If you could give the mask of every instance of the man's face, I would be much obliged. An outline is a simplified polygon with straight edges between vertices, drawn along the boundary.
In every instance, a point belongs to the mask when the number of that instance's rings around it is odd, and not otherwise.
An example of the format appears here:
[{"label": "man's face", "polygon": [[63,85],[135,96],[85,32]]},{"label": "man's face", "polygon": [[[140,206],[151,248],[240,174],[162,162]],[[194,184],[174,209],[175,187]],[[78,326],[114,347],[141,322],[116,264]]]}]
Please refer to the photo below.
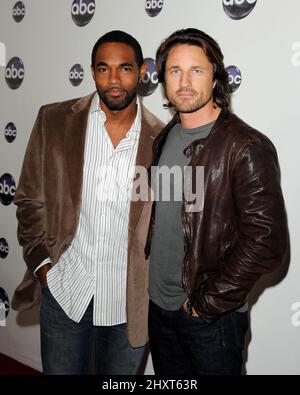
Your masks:
[{"label": "man's face", "polygon": [[132,47],[123,43],[114,42],[110,43],[105,43],[100,46],[97,51],[95,60],[95,64],[92,68],[92,72],[96,87],[101,100],[110,111],[117,111],[126,109],[136,96],[137,92],[137,87],[140,77],[142,77],[147,67],[144,65],[139,69],[136,62],[135,53]]},{"label": "man's face", "polygon": [[166,63],[165,73],[166,95],[171,104],[180,112],[185,113],[192,113],[208,105],[213,105],[213,90],[215,83],[213,80],[213,66],[209,61],[202,48],[194,45],[181,44],[172,48],[169,53]]}]

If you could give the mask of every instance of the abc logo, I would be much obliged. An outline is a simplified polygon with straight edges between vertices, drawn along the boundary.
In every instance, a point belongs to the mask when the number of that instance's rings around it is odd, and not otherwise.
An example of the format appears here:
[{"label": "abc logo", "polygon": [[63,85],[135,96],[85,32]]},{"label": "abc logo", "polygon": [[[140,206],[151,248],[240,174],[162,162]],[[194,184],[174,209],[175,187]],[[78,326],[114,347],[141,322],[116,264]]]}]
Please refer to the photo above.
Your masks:
[{"label": "abc logo", "polygon": [[13,8],[12,15],[15,21],[18,22],[22,21],[23,17],[24,18],[26,10],[25,7],[24,3],[22,1],[18,1],[14,6]]},{"label": "abc logo", "polygon": [[9,247],[7,242],[4,238],[0,238],[0,258],[2,258],[2,259],[6,258],[9,252]]},{"label": "abc logo", "polygon": [[241,19],[247,16],[254,9],[257,0],[223,0],[223,8],[229,17],[236,20]]},{"label": "abc logo", "polygon": [[163,0],[146,0],[145,5],[145,9],[148,15],[152,17],[154,17],[158,15],[161,11],[164,3]]},{"label": "abc logo", "polygon": [[24,77],[25,72],[23,63],[21,59],[17,57],[13,57],[8,63],[5,70],[5,79],[8,85],[11,89],[16,89],[22,84]]},{"label": "abc logo", "polygon": [[11,122],[7,124],[4,131],[4,135],[6,139],[9,143],[12,143],[15,139],[17,135],[17,131],[16,127],[14,123]]},{"label": "abc logo", "polygon": [[0,199],[2,203],[3,204],[7,206],[8,205],[12,203],[16,190],[16,185],[14,179],[10,174],[6,173],[1,176],[0,181]]},{"label": "abc logo", "polygon": [[158,80],[155,62],[152,58],[145,58],[143,62],[147,65],[147,69],[145,74],[143,78],[140,82],[138,86],[138,94],[141,96],[148,96],[152,94],[154,92],[158,85]]},{"label": "abc logo", "polygon": [[69,79],[72,85],[75,86],[79,86],[82,81],[84,77],[84,71],[81,65],[80,64],[76,64],[70,69],[69,74]]},{"label": "abc logo", "polygon": [[8,315],[10,306],[8,296],[4,289],[0,287],[0,320],[4,320]]},{"label": "abc logo", "polygon": [[240,70],[235,66],[228,66],[226,69],[228,73],[229,79],[229,84],[230,92],[232,93],[238,89],[241,83],[242,79]]},{"label": "abc logo", "polygon": [[95,1],[93,0],[74,0],[72,6],[71,10],[72,18],[75,24],[79,26],[84,26],[88,24],[92,18],[95,11]]}]

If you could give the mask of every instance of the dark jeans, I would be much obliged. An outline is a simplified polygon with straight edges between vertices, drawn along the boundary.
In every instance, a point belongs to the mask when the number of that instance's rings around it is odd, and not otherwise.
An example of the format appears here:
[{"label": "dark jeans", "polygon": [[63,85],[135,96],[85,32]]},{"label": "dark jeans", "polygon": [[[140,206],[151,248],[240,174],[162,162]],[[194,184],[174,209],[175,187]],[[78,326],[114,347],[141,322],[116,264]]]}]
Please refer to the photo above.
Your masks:
[{"label": "dark jeans", "polygon": [[200,318],[188,316],[182,309],[175,311],[166,311],[150,301],[149,310],[149,327],[150,347],[155,374],[168,375],[241,375],[243,362],[243,358],[242,354],[244,345],[244,340],[248,327],[248,313],[231,312],[223,315],[216,321],[209,324]]},{"label": "dark jeans", "polygon": [[89,305],[81,321],[77,323],[70,319],[56,301],[47,286],[42,289],[42,301],[40,313],[41,337],[41,351],[43,368],[44,374],[61,375],[84,375],[90,373],[93,352],[95,356],[95,364],[96,374],[103,375],[131,375],[136,373],[143,358],[145,347],[133,348],[128,344],[126,324],[104,327],[98,327],[93,325],[93,300]]}]

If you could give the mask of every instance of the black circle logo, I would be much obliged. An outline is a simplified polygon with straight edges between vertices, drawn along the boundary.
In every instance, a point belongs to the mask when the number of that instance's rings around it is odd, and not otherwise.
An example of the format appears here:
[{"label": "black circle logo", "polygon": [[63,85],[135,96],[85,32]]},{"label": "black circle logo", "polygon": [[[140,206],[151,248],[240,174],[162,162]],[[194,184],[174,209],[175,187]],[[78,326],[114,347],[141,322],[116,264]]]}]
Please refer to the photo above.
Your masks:
[{"label": "black circle logo", "polygon": [[145,9],[147,13],[150,17],[154,17],[158,15],[161,11],[163,7],[164,3],[164,1],[162,0],[146,0],[145,5]]},{"label": "black circle logo", "polygon": [[75,86],[76,86],[80,85],[84,78],[84,71],[81,65],[80,64],[76,64],[70,69],[69,74],[69,79],[72,85]]},{"label": "black circle logo", "polygon": [[144,62],[147,66],[147,68],[145,74],[143,78],[139,83],[138,88],[138,94],[141,96],[148,96],[152,94],[156,89],[158,85],[158,80],[155,61],[151,58],[146,58],[145,57]]},{"label": "black circle logo", "polygon": [[21,22],[25,15],[26,11],[24,3],[22,1],[18,1],[14,6],[13,8],[12,15],[15,21],[17,22]]},{"label": "black circle logo", "polygon": [[254,8],[257,0],[223,0],[223,8],[227,15],[231,18],[235,20],[238,20],[243,18],[249,15],[250,13]]},{"label": "black circle logo", "polygon": [[13,57],[8,63],[5,70],[5,78],[6,82],[11,89],[17,89],[22,84],[24,77],[25,74],[24,65],[21,59],[17,57]]},{"label": "black circle logo", "polygon": [[227,72],[229,77],[229,87],[230,93],[232,93],[237,90],[240,86],[242,81],[242,78],[240,70],[235,66],[228,66],[226,69]]},{"label": "black circle logo", "polygon": [[6,173],[1,176],[0,181],[0,199],[3,205],[7,206],[11,204],[14,198],[16,190],[16,186],[14,178],[10,175],[10,174]]},{"label": "black circle logo", "polygon": [[5,259],[8,255],[9,251],[9,247],[7,242],[4,238],[0,238],[0,258]]},{"label": "black circle logo", "polygon": [[95,1],[93,0],[74,0],[72,4],[71,12],[74,23],[79,26],[84,26],[88,24],[92,18],[94,14],[95,10]]},{"label": "black circle logo", "polygon": [[0,287],[0,321],[4,321],[5,319],[8,315],[10,307],[9,300],[8,296],[4,289]]},{"label": "black circle logo", "polygon": [[7,124],[4,131],[4,135],[8,143],[12,143],[15,139],[17,135],[17,129],[14,123],[11,122]]}]

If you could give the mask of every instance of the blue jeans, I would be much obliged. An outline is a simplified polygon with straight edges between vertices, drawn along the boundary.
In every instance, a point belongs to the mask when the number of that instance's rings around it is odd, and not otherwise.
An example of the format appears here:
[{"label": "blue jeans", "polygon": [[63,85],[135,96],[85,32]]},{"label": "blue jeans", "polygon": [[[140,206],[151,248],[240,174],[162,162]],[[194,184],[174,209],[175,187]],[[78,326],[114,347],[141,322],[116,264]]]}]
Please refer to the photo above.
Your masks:
[{"label": "blue jeans", "polygon": [[149,329],[150,347],[155,374],[164,375],[242,375],[244,339],[248,328],[248,313],[232,312],[223,315],[216,321],[209,324],[200,318],[188,316],[182,309],[175,311],[166,311],[150,301],[149,310]]},{"label": "blue jeans", "polygon": [[95,355],[95,372],[99,375],[135,375],[143,358],[145,347],[134,348],[129,345],[127,337],[127,329],[126,324],[104,327],[98,327],[93,325],[93,300],[89,305],[83,317],[79,323],[75,322],[68,317],[52,295],[48,287],[42,287],[42,301],[40,313],[41,341],[41,354],[44,374],[57,375],[83,375],[90,374],[93,363],[91,355]]}]

